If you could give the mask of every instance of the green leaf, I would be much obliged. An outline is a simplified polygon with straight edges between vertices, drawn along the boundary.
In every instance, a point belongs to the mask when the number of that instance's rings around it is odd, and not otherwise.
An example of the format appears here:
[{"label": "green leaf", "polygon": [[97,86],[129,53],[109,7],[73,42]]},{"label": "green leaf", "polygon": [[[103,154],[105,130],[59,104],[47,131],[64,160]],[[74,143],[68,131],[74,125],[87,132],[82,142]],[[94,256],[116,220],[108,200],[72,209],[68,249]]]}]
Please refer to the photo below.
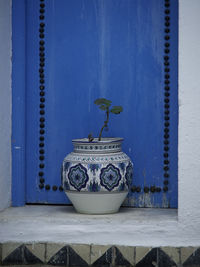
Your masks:
[{"label": "green leaf", "polygon": [[98,107],[102,110],[107,110],[108,107],[106,105],[102,105]]},{"label": "green leaf", "polygon": [[95,100],[94,103],[94,104],[99,105],[105,105],[106,107],[110,107],[111,103],[111,101],[104,98],[99,98]]},{"label": "green leaf", "polygon": [[113,106],[111,110],[110,111],[115,114],[120,114],[123,110],[122,106]]}]

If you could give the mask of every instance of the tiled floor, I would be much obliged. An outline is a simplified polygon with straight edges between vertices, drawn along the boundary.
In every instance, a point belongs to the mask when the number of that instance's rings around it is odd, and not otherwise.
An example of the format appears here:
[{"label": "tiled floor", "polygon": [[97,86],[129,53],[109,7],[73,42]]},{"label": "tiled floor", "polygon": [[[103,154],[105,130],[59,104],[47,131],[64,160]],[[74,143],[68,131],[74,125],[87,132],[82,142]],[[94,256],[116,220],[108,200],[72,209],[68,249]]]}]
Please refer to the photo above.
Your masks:
[{"label": "tiled floor", "polygon": [[86,267],[91,266],[97,267],[122,266],[126,267],[130,266],[141,267],[178,267],[183,266],[194,267],[200,266],[200,248],[196,247],[186,247],[182,248],[170,247],[162,247],[158,248],[144,247],[113,246],[74,244],[67,244],[49,243],[43,244],[39,243],[31,244],[9,243],[1,244],[1,264],[4,265],[16,266],[28,265],[43,266],[47,265],[52,266]]}]

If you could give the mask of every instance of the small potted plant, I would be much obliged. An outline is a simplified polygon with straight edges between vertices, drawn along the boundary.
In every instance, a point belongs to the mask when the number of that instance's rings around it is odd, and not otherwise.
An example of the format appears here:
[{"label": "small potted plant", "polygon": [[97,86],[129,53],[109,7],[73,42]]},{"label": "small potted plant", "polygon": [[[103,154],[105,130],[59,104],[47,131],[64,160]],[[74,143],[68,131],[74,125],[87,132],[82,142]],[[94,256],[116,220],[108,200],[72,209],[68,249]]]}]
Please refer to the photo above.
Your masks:
[{"label": "small potted plant", "polygon": [[122,150],[122,144],[123,138],[102,138],[103,129],[104,131],[108,126],[110,114],[120,114],[124,109],[120,106],[115,106],[111,107],[111,101],[104,98],[100,98],[93,101],[97,106],[106,113],[106,119],[100,131],[98,138],[94,138],[90,133],[87,138],[77,139],[72,140],[74,151],[67,155],[63,161],[62,178],[63,187],[68,197],[71,201],[77,211],[81,213],[92,214],[100,214],[113,213],[117,212],[127,195],[132,182],[133,170],[133,165],[130,159]]}]

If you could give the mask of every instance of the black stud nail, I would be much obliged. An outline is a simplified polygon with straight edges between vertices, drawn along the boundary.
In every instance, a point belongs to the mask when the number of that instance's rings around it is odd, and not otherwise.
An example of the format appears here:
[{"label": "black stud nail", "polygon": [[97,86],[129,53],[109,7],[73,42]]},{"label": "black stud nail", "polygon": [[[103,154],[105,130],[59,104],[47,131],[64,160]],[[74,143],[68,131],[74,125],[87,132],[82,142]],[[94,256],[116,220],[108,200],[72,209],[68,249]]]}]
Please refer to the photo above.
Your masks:
[{"label": "black stud nail", "polygon": [[45,153],[44,149],[40,149],[39,152],[40,154],[44,154]]},{"label": "black stud nail", "polygon": [[61,191],[63,191],[63,187],[61,186],[59,186],[59,191],[63,192]]},{"label": "black stud nail", "polygon": [[131,192],[134,192],[132,193],[136,192],[136,186],[132,186],[131,188]]},{"label": "black stud nail", "polygon": [[149,192],[149,187],[144,187],[144,192],[147,193]]},{"label": "black stud nail", "polygon": [[170,107],[169,104],[165,104],[164,108],[165,107],[167,109]]},{"label": "black stud nail", "polygon": [[39,28],[39,32],[42,33],[44,33],[44,28]]},{"label": "black stud nail", "polygon": [[42,32],[39,36],[42,40],[45,36]]},{"label": "black stud nail", "polygon": [[164,180],[163,184],[164,182],[164,185],[168,185],[169,183],[169,181],[168,180]]},{"label": "black stud nail", "polygon": [[164,151],[169,151],[169,146],[164,146]]},{"label": "black stud nail", "polygon": [[[40,11],[41,14],[45,13],[45,9],[41,8]],[[166,12],[166,14],[167,14],[167,13]]]},{"label": "black stud nail", "polygon": [[44,188],[44,184],[39,184],[39,188],[42,189]]},{"label": "black stud nail", "polygon": [[166,185],[163,189],[164,192],[167,192],[168,191],[168,187]]},{"label": "black stud nail", "polygon": [[44,183],[45,181],[45,179],[44,178],[40,178],[40,183]]},{"label": "black stud nail", "polygon": [[40,96],[45,96],[45,92],[43,91],[41,91],[40,94]]},{"label": "black stud nail", "polygon": [[57,190],[57,186],[55,185],[52,187],[53,191],[56,191]]},{"label": "black stud nail", "polygon": [[165,165],[169,164],[169,160],[164,160],[164,164],[167,164]]},{"label": "black stud nail", "polygon": [[45,16],[44,15],[40,15],[39,18],[40,20],[44,20],[45,18]]},{"label": "black stud nail", "polygon": [[43,169],[45,166],[44,164],[39,164],[39,168]]},{"label": "black stud nail", "polygon": [[168,171],[169,170],[169,166],[164,166],[163,170],[164,168],[164,171]]},{"label": "black stud nail", "polygon": [[43,84],[45,82],[44,79],[40,79],[40,83]]},{"label": "black stud nail", "polygon": [[165,145],[169,145],[169,140],[165,139],[164,142]]},{"label": "black stud nail", "polygon": [[139,187],[136,187],[136,191],[137,193],[141,192],[141,187],[137,186]]},{"label": "black stud nail", "polygon": [[40,122],[44,122],[45,120],[44,116],[43,118],[42,116],[40,119]]},{"label": "black stud nail", "polygon": [[151,186],[150,189],[150,190],[153,194],[156,190],[156,187],[155,186]]},{"label": "black stud nail", "polygon": [[50,185],[47,184],[45,187],[46,190],[50,190]]}]

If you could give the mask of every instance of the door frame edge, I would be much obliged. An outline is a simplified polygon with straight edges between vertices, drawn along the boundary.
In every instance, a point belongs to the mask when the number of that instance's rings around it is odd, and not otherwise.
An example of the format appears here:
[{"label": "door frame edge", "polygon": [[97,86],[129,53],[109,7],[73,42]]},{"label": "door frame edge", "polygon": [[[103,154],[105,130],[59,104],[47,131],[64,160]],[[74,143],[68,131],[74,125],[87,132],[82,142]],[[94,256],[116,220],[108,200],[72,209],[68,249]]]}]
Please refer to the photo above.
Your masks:
[{"label": "door frame edge", "polygon": [[12,160],[12,206],[21,206],[25,205],[26,199],[25,165],[25,158],[26,130],[25,124],[26,110],[25,104],[26,94],[26,40],[25,36],[26,30],[26,9],[25,0],[12,0],[12,67],[12,131],[11,138]]}]

